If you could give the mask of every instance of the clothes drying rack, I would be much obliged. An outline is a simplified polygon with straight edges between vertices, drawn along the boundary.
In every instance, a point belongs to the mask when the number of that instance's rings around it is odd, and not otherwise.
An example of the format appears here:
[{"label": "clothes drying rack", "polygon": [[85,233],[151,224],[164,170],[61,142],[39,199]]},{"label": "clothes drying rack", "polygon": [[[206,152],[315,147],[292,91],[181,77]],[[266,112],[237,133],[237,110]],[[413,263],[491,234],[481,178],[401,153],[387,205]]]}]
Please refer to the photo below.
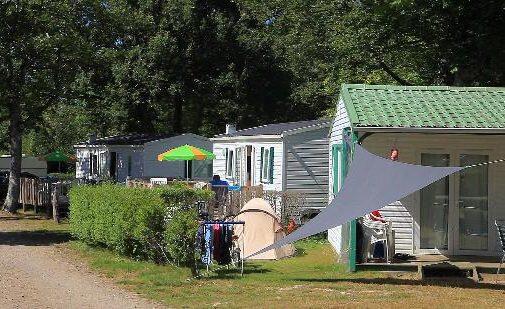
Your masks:
[{"label": "clothes drying rack", "polygon": [[[244,261],[243,257],[245,245],[244,243],[244,239],[243,235],[245,230],[245,221],[227,221],[217,220],[215,221],[205,221],[200,223],[200,225],[211,226],[215,224],[226,225],[242,225],[242,230],[241,235],[238,236],[238,239],[242,238],[240,249],[240,264],[241,276],[243,276],[244,268]],[[209,271],[209,267],[210,263],[206,265],[207,269],[207,273]],[[225,265],[229,267],[229,264]]]}]

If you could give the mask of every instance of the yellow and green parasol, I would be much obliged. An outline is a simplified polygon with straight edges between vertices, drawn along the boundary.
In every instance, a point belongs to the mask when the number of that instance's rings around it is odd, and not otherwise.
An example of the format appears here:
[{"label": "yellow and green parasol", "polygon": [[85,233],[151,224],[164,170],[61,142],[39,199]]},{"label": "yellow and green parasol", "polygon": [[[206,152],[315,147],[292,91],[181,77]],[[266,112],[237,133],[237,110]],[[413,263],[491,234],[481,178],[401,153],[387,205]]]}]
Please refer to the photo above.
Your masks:
[{"label": "yellow and green parasol", "polygon": [[183,160],[187,161],[194,160],[200,160],[215,159],[215,155],[211,152],[206,150],[189,145],[184,145],[172,149],[165,152],[157,156],[158,161],[172,161]]},{"label": "yellow and green parasol", "polygon": [[198,160],[210,160],[215,159],[216,156],[212,152],[196,147],[189,145],[184,145],[169,150],[165,152],[158,155],[157,158],[158,161],[186,161],[187,176],[189,179],[189,165],[187,161]]}]

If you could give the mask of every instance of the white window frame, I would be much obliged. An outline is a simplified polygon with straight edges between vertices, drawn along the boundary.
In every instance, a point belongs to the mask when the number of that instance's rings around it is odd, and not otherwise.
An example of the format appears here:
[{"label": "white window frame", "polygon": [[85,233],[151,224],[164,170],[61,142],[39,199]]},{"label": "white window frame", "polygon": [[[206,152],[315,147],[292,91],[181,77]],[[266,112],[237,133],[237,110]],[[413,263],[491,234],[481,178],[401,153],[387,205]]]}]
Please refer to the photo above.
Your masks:
[{"label": "white window frame", "polygon": [[235,166],[235,149],[227,149],[226,156],[226,160],[225,175],[227,179],[232,179],[234,178]]},{"label": "white window frame", "polygon": [[[270,176],[271,168],[271,164],[274,162],[270,162],[270,147],[264,147],[262,154],[261,163],[262,163],[261,170],[261,182],[264,183],[270,183],[271,175]],[[265,169],[266,167],[266,171],[265,173]]]}]

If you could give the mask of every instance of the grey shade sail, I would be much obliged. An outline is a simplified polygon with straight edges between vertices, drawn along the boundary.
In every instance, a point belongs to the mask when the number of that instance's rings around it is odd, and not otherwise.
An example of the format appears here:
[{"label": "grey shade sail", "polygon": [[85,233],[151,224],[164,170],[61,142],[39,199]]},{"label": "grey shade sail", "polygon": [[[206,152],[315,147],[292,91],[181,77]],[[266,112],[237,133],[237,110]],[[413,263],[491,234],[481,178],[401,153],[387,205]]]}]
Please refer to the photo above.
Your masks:
[{"label": "grey shade sail", "polygon": [[353,159],[347,176],[341,189],[329,205],[311,220],[292,233],[271,245],[251,255],[246,258],[274,249],[301,239],[341,225],[351,220],[362,216],[396,201],[442,178],[461,170],[466,167],[436,167],[416,165],[394,161],[377,156],[369,152],[356,143]]}]

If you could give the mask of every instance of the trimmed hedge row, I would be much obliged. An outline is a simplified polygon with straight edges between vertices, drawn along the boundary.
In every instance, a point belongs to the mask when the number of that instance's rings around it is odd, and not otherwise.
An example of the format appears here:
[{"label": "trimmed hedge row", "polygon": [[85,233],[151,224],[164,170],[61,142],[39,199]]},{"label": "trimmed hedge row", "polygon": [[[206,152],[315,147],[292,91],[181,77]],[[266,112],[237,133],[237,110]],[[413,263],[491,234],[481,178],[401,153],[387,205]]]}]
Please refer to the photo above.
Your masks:
[{"label": "trimmed hedge row", "polygon": [[90,185],[72,187],[70,194],[70,225],[72,235],[78,239],[95,246],[103,246],[124,255],[128,255],[137,259],[152,260],[159,262],[163,260],[168,251],[168,258],[178,264],[188,265],[192,262],[187,258],[188,250],[192,250],[197,226],[197,213],[193,206],[196,201],[203,200],[208,201],[213,197],[213,191],[193,189],[184,186],[169,186],[152,189],[142,188],[129,188],[125,186],[110,184]]}]

